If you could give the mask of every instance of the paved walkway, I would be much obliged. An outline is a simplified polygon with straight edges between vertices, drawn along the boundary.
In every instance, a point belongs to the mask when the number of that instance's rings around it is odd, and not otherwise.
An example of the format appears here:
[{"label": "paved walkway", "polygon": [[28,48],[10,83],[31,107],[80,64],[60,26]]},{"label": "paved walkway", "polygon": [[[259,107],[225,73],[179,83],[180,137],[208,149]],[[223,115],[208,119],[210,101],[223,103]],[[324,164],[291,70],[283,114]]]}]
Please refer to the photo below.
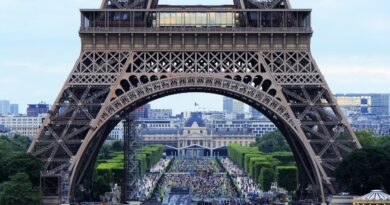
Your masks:
[{"label": "paved walkway", "polygon": [[142,178],[138,179],[136,183],[136,188],[137,186],[139,191],[138,191],[136,195],[137,199],[141,201],[145,201],[148,197],[149,198],[152,192],[157,185],[157,183],[160,177],[161,177],[164,170],[169,164],[171,160],[172,159],[161,159],[155,166],[150,169],[150,173],[146,173]]},{"label": "paved walkway", "polygon": [[251,195],[256,194],[254,195],[261,196],[262,192],[260,188],[250,177],[246,175],[244,171],[235,164],[228,158],[221,158],[221,161],[223,165],[232,177],[235,182],[243,195],[244,199],[249,199]]}]

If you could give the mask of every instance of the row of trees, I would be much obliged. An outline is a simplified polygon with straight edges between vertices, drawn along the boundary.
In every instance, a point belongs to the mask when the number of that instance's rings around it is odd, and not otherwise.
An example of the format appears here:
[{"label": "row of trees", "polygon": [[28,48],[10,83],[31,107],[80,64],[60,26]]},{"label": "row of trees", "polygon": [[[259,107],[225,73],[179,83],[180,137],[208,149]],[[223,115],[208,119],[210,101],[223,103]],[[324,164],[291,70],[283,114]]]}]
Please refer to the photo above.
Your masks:
[{"label": "row of trees", "polygon": [[291,152],[290,146],[288,144],[285,138],[280,131],[273,131],[275,132],[270,132],[266,134],[261,137],[256,138],[256,143],[252,144],[252,146],[257,146],[260,151],[265,153],[280,152]]},{"label": "row of trees", "polygon": [[228,147],[228,155],[231,160],[241,168],[255,181],[259,184],[264,191],[270,189],[272,182],[278,182],[278,185],[284,188],[289,191],[293,191],[296,190],[297,184],[297,168],[295,164],[295,160],[291,152],[282,152],[264,153],[259,151],[257,147],[248,147],[242,146],[238,144],[230,144]]},{"label": "row of trees", "polygon": [[336,178],[341,187],[342,190],[358,195],[362,195],[374,189],[381,189],[390,192],[390,136],[375,136],[369,131],[358,131],[355,133],[364,149],[356,150],[354,151],[339,164],[336,170]]},{"label": "row of trees", "polygon": [[4,136],[0,136],[0,204],[15,205],[27,204],[32,205],[36,205],[40,204],[41,196],[39,189],[40,179],[40,173],[42,166],[42,162],[36,158],[26,153],[27,149],[32,141],[29,138],[21,136],[17,136],[10,138]]},{"label": "row of trees", "polygon": [[[336,169],[335,174],[338,183],[342,191],[350,192],[352,194],[361,195],[367,193],[373,189],[381,189],[390,192],[390,135],[384,136],[374,136],[369,130],[364,130],[362,131],[356,131],[355,133],[363,148],[354,151],[340,163]],[[268,153],[284,151],[288,151],[290,150],[289,146],[284,137],[278,130],[267,134],[260,138],[257,138],[256,143],[252,144],[253,147],[257,147],[262,153]],[[263,178],[275,178],[274,173],[270,170],[263,169]]]},{"label": "row of trees", "polygon": [[[95,171],[93,175],[92,186],[92,190],[94,190],[91,197],[95,200],[99,200],[99,197],[110,190],[110,185],[116,183],[119,185],[123,185],[124,173],[124,162],[123,143],[118,141],[110,145],[104,145],[99,154],[97,163]],[[163,145],[149,145],[142,148],[137,149],[136,153],[137,167],[137,175],[141,176],[161,159],[163,155]]]}]

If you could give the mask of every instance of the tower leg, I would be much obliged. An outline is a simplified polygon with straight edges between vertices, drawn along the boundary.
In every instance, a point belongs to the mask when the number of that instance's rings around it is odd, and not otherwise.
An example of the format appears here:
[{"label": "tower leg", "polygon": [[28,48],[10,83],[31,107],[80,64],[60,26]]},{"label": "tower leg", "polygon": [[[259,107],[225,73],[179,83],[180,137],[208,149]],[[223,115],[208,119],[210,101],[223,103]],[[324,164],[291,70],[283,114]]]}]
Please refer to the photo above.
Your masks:
[{"label": "tower leg", "polygon": [[136,133],[137,125],[133,118],[130,117],[125,120],[124,125],[124,151],[125,151],[124,155],[125,161],[124,159],[125,172],[124,170],[125,177],[123,197],[123,202],[125,203],[128,201],[134,200],[136,196],[136,182],[138,178],[137,169],[136,153],[137,145],[137,131]]}]

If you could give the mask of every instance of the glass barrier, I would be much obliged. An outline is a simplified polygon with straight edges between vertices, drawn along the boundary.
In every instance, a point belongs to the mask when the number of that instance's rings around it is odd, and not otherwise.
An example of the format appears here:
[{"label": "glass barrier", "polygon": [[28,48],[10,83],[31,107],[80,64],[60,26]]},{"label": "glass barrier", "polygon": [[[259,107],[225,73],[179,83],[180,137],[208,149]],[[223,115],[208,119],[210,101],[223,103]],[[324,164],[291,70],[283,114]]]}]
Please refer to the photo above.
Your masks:
[{"label": "glass barrier", "polygon": [[81,29],[99,28],[148,27],[156,28],[161,27],[238,27],[243,28],[247,27],[260,28],[310,28],[311,24],[310,15],[310,11],[230,11],[210,11],[206,12],[186,11],[181,12],[161,11],[102,11],[96,10],[98,11],[82,11],[82,16]]},{"label": "glass barrier", "polygon": [[162,12],[157,15],[157,19],[151,19],[156,22],[155,27],[170,26],[184,26],[196,27],[219,26],[226,26],[233,27],[235,24],[234,12],[178,12]]}]

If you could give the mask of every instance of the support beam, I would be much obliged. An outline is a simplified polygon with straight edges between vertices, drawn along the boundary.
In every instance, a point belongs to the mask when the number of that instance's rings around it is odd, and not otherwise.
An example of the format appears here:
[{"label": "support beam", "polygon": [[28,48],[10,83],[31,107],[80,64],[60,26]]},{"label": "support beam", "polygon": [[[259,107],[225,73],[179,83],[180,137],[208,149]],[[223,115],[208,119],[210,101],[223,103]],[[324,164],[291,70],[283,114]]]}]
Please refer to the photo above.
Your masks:
[{"label": "support beam", "polygon": [[124,144],[125,158],[124,162],[125,170],[125,180],[123,192],[123,202],[125,203],[135,199],[137,189],[136,182],[139,177],[137,174],[137,170],[136,151],[138,144],[137,124],[134,118],[130,114],[124,122]]}]

